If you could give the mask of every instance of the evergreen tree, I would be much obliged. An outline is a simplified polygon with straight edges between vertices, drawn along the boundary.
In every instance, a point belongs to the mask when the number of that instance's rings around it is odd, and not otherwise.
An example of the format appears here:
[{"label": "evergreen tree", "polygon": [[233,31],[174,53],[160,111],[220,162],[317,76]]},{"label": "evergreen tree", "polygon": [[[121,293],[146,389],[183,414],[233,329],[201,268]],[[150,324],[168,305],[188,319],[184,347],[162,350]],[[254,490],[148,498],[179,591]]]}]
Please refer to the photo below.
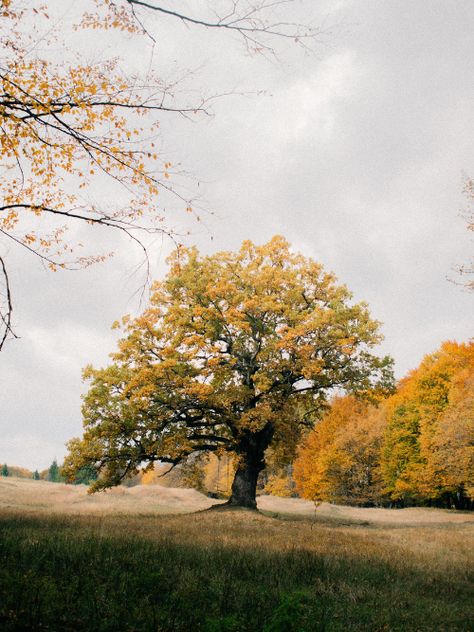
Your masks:
[{"label": "evergreen tree", "polygon": [[33,479],[36,480],[40,480],[40,475],[38,471],[39,470],[35,470],[33,474]]},{"label": "evergreen tree", "polygon": [[7,477],[10,475],[7,464],[5,463],[2,468],[2,476]]},{"label": "evergreen tree", "polygon": [[60,482],[61,480],[60,469],[57,463],[57,459],[54,459],[50,467],[49,468],[48,473],[47,480],[51,482]]},{"label": "evergreen tree", "polygon": [[90,465],[86,465],[79,470],[78,471],[72,484],[83,484],[88,485],[92,482],[96,481],[98,477],[97,471],[94,467]]}]

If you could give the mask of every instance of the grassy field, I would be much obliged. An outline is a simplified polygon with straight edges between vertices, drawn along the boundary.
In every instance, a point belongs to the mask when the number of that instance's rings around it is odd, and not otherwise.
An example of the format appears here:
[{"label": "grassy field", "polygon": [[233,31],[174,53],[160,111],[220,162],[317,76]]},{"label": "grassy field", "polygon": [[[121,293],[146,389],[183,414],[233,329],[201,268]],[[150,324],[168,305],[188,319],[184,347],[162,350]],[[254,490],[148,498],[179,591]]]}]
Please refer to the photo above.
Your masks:
[{"label": "grassy field", "polygon": [[262,497],[258,503],[264,514],[241,511],[178,514],[208,507],[211,501],[190,490],[164,490],[156,486],[125,489],[92,498],[86,496],[84,488],[9,479],[0,481],[0,630],[115,630],[303,632],[308,631],[473,631],[474,516],[467,513],[425,509],[396,510],[356,509],[324,505],[315,512],[310,502]]}]

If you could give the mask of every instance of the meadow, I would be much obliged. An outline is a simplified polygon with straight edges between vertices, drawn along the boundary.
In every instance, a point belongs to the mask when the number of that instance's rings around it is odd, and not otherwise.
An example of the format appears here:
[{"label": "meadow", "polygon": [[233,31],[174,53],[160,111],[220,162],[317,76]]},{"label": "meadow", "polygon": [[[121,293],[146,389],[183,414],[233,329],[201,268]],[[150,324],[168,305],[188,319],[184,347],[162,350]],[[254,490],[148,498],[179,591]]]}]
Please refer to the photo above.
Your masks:
[{"label": "meadow", "polygon": [[120,489],[90,497],[84,487],[8,478],[0,481],[0,630],[195,631],[226,632],[385,631],[467,631],[474,630],[474,514],[438,509],[359,509],[322,504],[316,511],[311,503],[297,499],[259,498],[260,512],[235,511],[204,511],[214,502],[192,490],[168,489],[154,485]]}]

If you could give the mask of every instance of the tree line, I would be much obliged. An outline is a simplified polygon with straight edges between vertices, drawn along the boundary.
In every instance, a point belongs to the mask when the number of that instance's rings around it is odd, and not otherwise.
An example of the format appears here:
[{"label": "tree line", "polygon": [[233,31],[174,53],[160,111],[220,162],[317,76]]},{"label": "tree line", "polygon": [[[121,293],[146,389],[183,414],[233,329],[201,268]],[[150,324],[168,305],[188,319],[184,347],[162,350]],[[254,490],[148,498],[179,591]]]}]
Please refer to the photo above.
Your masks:
[{"label": "tree line", "polygon": [[[396,390],[390,396],[373,400],[347,395],[336,396],[323,416],[300,443],[294,460],[283,463],[271,449],[266,451],[266,469],[260,473],[257,485],[258,493],[287,497],[297,497],[340,504],[389,507],[423,506],[454,507],[460,509],[474,509],[474,343],[449,342],[443,342],[438,351],[426,356],[419,365],[397,384]],[[174,486],[190,486],[218,497],[227,497],[231,491],[229,483],[235,471],[235,462],[227,456],[219,458],[206,455],[160,479],[165,467],[159,467],[139,477],[137,483],[158,483]]]},{"label": "tree line", "polygon": [[[419,365],[397,384],[396,391],[389,396],[372,401],[351,395],[336,396],[327,411],[300,444],[296,459],[283,465],[268,450],[266,470],[260,474],[257,491],[285,497],[298,496],[318,502],[323,501],[339,504],[388,507],[425,506],[454,507],[460,509],[474,509],[474,342],[460,343],[447,341],[435,352],[426,356]],[[174,476],[173,485],[191,484],[202,491],[228,493],[230,489],[222,475],[228,475],[229,462],[220,461],[221,479],[217,478],[219,473],[217,459],[205,460],[194,464],[194,479],[187,478],[178,471]],[[230,463],[231,473],[236,468]]]},{"label": "tree line", "polygon": [[[474,509],[474,342],[460,343],[447,341],[437,351],[426,356],[419,365],[397,384],[396,390],[390,396],[371,399],[349,395],[336,395],[325,413],[300,443],[294,460],[282,461],[274,447],[266,451],[266,470],[261,472],[256,486],[257,492],[285,496],[298,496],[316,501],[363,506],[391,506],[400,507],[421,505]],[[124,484],[159,484],[175,487],[192,487],[217,498],[224,498],[230,495],[238,461],[234,454],[197,453],[177,466],[168,475],[165,463],[155,464],[127,479]],[[65,483],[65,475],[55,459],[50,467],[40,472],[4,465],[1,470],[2,476],[15,476]],[[92,484],[98,479],[97,470],[89,464],[79,469],[70,481],[75,484]]]},{"label": "tree line", "polygon": [[[9,465],[5,463],[1,466],[0,473],[2,477],[12,477],[37,480],[42,480],[57,483],[65,483],[66,479],[62,471],[62,466],[58,464],[56,457],[49,467],[40,471],[37,469],[32,471],[27,468]],[[88,484],[97,479],[97,472],[93,468],[87,467],[78,471],[75,476],[70,482],[74,484]]]},{"label": "tree line", "polygon": [[149,307],[138,318],[123,317],[121,326],[124,333],[110,366],[102,369],[87,367],[83,375],[91,382],[83,404],[84,436],[70,441],[63,473],[72,481],[82,467],[92,467],[100,474],[91,491],[113,486],[166,463],[180,472],[192,485],[205,488],[202,468],[208,467],[209,454],[232,459],[229,504],[256,508],[256,490],[299,495],[318,501],[364,505],[405,505],[426,504],[471,508],[474,500],[474,410],[474,343],[445,342],[437,352],[424,358],[420,366],[397,384],[393,380],[391,358],[374,355],[371,350],[381,341],[380,324],[371,318],[365,303],[352,303],[350,292],[317,262],[294,252],[284,237],[277,236],[260,247],[247,240],[238,251],[203,256],[194,248],[180,249],[170,257],[168,275],[155,284]]},{"label": "tree line", "polygon": [[374,404],[349,396],[342,396],[335,399],[329,411],[308,435],[295,461],[293,473],[296,489],[301,496],[316,500],[370,506],[387,506],[430,505],[472,509],[474,505],[474,342],[466,343],[444,342],[438,351],[425,357],[419,366],[400,381],[394,394]]},{"label": "tree line", "polygon": [[[179,469],[181,481],[198,488],[215,487],[215,493],[231,492],[228,504],[255,508],[258,488],[277,493],[299,492],[305,498],[363,505],[390,505],[430,504],[472,508],[474,496],[474,412],[474,343],[446,342],[397,385],[393,379],[391,358],[372,353],[381,339],[380,323],[372,319],[365,303],[353,303],[351,293],[317,262],[293,251],[284,237],[276,236],[261,247],[246,240],[238,251],[203,256],[194,248],[180,248],[170,256],[168,274],[154,285],[149,307],[138,318],[123,317],[121,326],[124,334],[108,368],[85,367],[84,376],[91,383],[83,404],[84,436],[72,440],[61,474],[70,482],[92,482],[91,492],[135,480],[143,470],[150,474],[157,464]],[[228,459],[224,486],[221,471],[209,474],[209,455]],[[286,466],[286,480],[277,474]]]}]

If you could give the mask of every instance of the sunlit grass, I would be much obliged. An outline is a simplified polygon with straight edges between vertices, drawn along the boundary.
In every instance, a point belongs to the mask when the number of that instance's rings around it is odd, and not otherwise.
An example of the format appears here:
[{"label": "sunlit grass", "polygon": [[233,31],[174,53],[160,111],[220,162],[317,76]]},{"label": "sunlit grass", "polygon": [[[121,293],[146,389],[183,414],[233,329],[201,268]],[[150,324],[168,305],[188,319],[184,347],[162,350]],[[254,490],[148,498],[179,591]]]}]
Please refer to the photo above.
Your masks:
[{"label": "sunlit grass", "polygon": [[401,630],[408,631],[469,631],[474,619],[472,586],[474,561],[472,524],[419,526],[364,525],[336,519],[278,519],[250,512],[206,512],[176,516],[139,515],[55,516],[5,511],[1,517],[0,576],[0,630],[117,630],[300,631]]}]

